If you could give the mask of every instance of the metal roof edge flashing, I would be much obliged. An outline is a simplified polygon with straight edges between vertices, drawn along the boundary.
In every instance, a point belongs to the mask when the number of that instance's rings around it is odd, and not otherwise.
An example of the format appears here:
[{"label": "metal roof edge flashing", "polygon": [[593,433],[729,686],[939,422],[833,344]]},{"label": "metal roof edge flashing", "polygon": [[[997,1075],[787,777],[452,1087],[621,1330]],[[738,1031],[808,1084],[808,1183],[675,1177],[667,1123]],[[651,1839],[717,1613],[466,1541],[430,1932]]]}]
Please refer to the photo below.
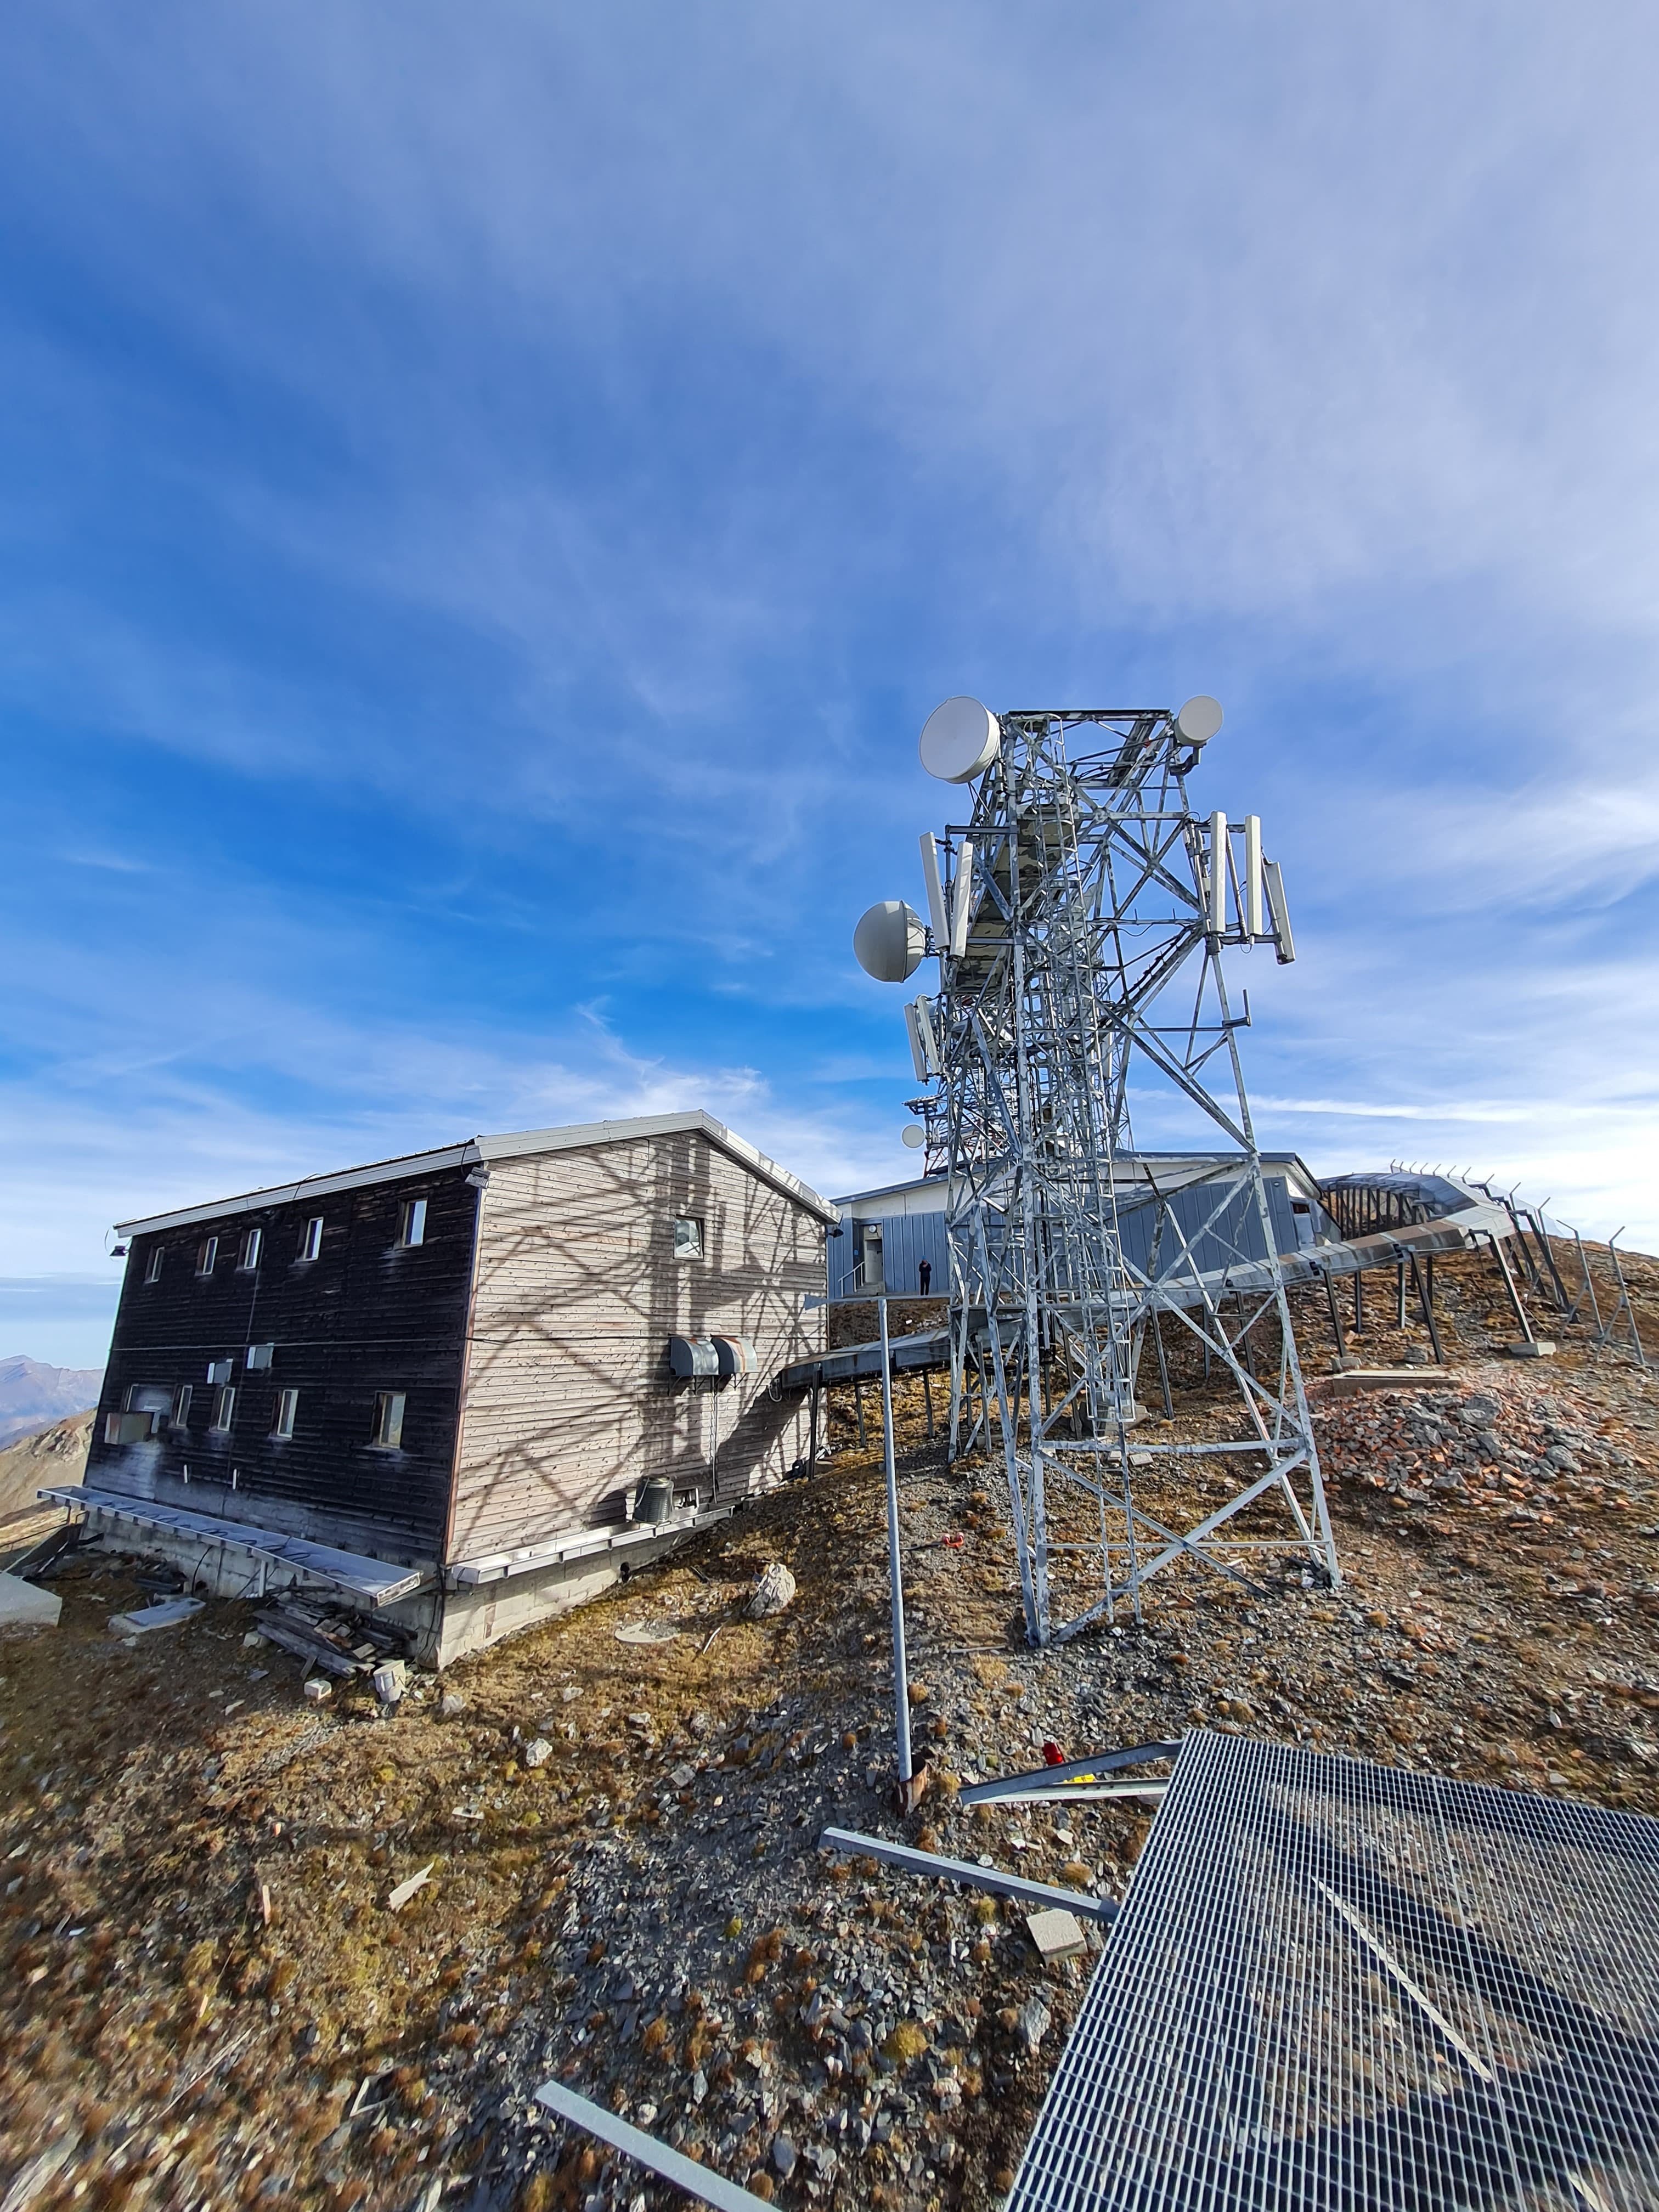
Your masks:
[{"label": "metal roof edge flashing", "polygon": [[159,1231],[292,1203],[302,1197],[319,1197],[461,1166],[694,1131],[828,1224],[837,1218],[835,1208],[808,1185],[702,1109],[677,1114],[636,1117],[528,1132],[481,1134],[455,1144],[258,1188],[222,1200],[117,1222],[112,1230],[120,1237]]}]

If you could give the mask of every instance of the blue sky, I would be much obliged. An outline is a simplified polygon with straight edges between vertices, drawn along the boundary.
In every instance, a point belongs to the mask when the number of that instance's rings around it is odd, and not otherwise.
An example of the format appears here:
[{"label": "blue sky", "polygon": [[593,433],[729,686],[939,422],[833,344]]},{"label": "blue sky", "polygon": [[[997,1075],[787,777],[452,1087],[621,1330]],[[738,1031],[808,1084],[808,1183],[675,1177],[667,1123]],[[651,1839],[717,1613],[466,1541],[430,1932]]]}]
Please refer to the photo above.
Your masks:
[{"label": "blue sky", "polygon": [[[1650,122],[1658,32],[1637,5],[981,5],[357,4],[26,5],[0,28],[0,709],[8,830],[0,1001],[0,1352],[95,1364],[112,1304],[112,1219],[469,1133],[702,1103],[828,1191],[898,1174],[908,1065],[896,998],[853,967],[850,926],[873,898],[919,893],[915,837],[951,808],[915,760],[920,721],[950,691],[1009,705],[1225,702],[1196,797],[1263,817],[1291,890],[1300,960],[1252,959],[1249,1069],[1261,1137],[1331,1172],[1397,1156],[1495,1170],[1583,1228],[1659,1243],[1654,1145],[1659,585],[1659,151]],[[1190,1133],[1146,1100],[1146,1141]]]}]

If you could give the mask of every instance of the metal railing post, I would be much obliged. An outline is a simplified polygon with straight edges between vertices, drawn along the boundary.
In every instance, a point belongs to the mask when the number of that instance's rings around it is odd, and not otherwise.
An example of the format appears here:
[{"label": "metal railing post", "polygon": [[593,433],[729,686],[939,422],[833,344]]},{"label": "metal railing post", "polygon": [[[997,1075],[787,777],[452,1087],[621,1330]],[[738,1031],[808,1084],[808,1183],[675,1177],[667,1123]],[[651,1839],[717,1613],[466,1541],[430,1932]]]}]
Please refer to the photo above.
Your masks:
[{"label": "metal railing post", "polygon": [[890,1358],[887,1297],[884,1295],[878,1302],[883,1370],[884,1457],[886,1489],[896,1726],[901,1797],[908,1802],[913,1775],[897,1489],[894,1442]]}]

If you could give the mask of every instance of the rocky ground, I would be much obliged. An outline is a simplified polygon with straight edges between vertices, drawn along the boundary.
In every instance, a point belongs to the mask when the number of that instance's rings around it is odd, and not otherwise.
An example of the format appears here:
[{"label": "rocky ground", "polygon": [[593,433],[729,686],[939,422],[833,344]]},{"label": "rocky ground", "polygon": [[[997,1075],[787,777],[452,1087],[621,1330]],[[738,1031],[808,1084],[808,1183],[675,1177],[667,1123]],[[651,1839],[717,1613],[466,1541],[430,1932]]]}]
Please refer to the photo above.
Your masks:
[{"label": "rocky ground", "polygon": [[[532,2089],[556,2075],[781,2205],[983,2207],[1005,2191],[1088,1969],[1038,1960],[1018,1909],[818,1849],[825,1823],[878,1831],[1076,1887],[1122,1891],[1149,1822],[1132,1804],[968,1813],[955,1798],[962,1779],[1206,1724],[1659,1814],[1659,1390],[1628,1355],[1556,1320],[1559,1356],[1523,1364],[1498,1356],[1509,1326],[1486,1270],[1443,1263],[1438,1301],[1450,1368],[1411,1394],[1315,1395],[1344,1578],[1335,1591],[1280,1570],[1257,1590],[1188,1567],[1152,1589],[1145,1615],[1038,1655],[1020,1640],[1018,1588],[992,1471],[927,1445],[920,1386],[906,1384],[897,1413],[917,1735],[935,1779],[917,1815],[896,1815],[878,1398],[858,1449],[850,1401],[835,1410],[830,1470],[763,1502],[596,1605],[415,1686],[394,1711],[356,1685],[307,1706],[296,1660],[247,1638],[252,1608],[215,1604],[166,1642],[124,1647],[105,1625],[137,1591],[125,1569],[91,1555],[60,1580],[62,1628],[0,1648],[0,2171],[7,2209],[87,2206],[635,2207],[682,2200],[540,2116]],[[1195,1379],[1176,1388],[1175,1434],[1226,1434],[1233,1409]],[[790,1566],[799,1595],[775,1620],[746,1620],[746,1596],[769,1561]],[[1353,1348],[1385,1363],[1425,1346],[1390,1311]],[[1659,1263],[1635,1261],[1638,1317],[1659,1346]],[[1334,1364],[1312,1310],[1301,1323],[1310,1371]],[[1158,1502],[1191,1522],[1206,1501],[1198,1484]],[[623,1644],[617,1631],[646,1623],[672,1640]]]}]

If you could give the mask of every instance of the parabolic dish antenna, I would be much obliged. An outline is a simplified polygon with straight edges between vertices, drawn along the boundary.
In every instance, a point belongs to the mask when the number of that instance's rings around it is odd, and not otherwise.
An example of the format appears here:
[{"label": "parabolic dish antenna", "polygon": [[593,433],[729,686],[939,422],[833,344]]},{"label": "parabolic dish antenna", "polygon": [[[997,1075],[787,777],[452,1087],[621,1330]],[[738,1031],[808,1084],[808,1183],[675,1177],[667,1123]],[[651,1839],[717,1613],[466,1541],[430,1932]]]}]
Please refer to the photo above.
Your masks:
[{"label": "parabolic dish antenna", "polygon": [[1224,720],[1223,710],[1218,702],[1209,695],[1198,695],[1185,702],[1175,717],[1176,726],[1182,738],[1191,745],[1200,746],[1208,742],[1220,729]]},{"label": "parabolic dish antenna", "polygon": [[869,908],[856,926],[854,937],[854,952],[861,969],[874,980],[895,983],[908,979],[925,955],[926,933],[920,917],[902,901],[889,900]]},{"label": "parabolic dish antenna", "polygon": [[905,1127],[902,1132],[902,1141],[908,1149],[921,1149],[926,1143],[926,1133],[921,1125],[912,1122]]},{"label": "parabolic dish antenna", "polygon": [[951,783],[971,781],[992,763],[1000,748],[1000,730],[996,717],[977,699],[963,695],[946,700],[933,712],[923,726],[919,743],[921,763],[931,775]]}]

